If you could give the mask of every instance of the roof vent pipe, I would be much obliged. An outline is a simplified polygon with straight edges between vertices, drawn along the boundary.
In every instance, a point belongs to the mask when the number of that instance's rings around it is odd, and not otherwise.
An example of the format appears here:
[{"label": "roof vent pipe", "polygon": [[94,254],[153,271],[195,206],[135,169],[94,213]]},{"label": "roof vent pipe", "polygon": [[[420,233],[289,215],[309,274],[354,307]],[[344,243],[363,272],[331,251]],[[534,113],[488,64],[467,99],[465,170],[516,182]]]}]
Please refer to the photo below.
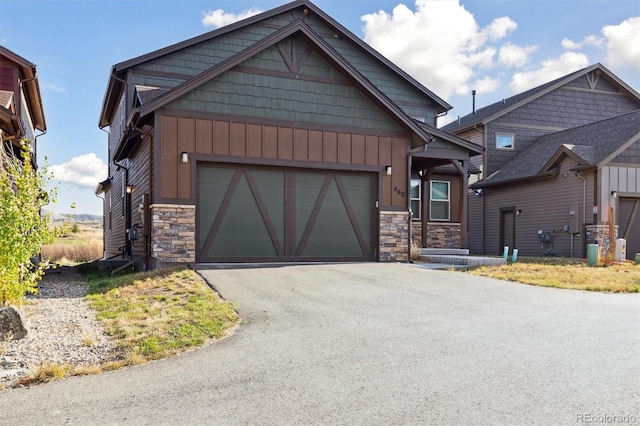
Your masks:
[{"label": "roof vent pipe", "polygon": [[475,89],[471,91],[472,97],[472,113],[475,114],[476,112],[475,99],[476,95],[476,91]]}]

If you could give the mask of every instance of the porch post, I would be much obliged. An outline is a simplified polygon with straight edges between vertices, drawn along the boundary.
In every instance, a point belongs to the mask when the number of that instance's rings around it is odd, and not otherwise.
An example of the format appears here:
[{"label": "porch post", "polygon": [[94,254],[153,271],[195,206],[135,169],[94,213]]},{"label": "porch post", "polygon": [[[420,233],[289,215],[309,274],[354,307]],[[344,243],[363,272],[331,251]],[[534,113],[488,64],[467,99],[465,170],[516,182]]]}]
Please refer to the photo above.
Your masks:
[{"label": "porch post", "polygon": [[460,249],[466,248],[467,244],[467,227],[468,191],[468,161],[456,160],[451,160],[452,163],[461,175],[460,208]]},{"label": "porch post", "polygon": [[436,167],[428,167],[430,168],[423,169],[420,177],[421,179],[421,224],[422,222],[421,231],[421,247],[426,247],[428,238],[428,231],[427,227],[428,223],[428,213],[429,215],[428,203],[429,201],[425,195],[429,193],[427,189],[427,184]]}]

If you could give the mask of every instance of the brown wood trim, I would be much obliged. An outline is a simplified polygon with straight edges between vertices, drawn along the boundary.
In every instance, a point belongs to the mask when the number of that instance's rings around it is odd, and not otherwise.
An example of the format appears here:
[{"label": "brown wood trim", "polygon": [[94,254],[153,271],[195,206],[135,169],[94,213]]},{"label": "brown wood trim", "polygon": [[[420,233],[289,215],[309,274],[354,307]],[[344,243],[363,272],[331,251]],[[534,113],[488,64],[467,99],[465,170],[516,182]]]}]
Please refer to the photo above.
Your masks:
[{"label": "brown wood trim", "polygon": [[245,168],[245,174],[250,188],[255,199],[264,222],[274,245],[278,257],[284,256],[284,253],[282,245],[275,230],[272,222],[267,210],[263,199],[258,189],[251,170]]},{"label": "brown wood trim", "polygon": [[298,60],[298,72],[299,72],[313,52],[311,48],[307,46],[307,47]]},{"label": "brown wood trim", "polygon": [[336,175],[335,180],[340,194],[347,211],[348,216],[356,234],[363,256],[370,252],[369,251],[365,240],[358,222],[352,207],[347,193],[341,178]]},{"label": "brown wood trim", "polygon": [[299,245],[297,248],[295,256],[300,257],[305,248],[316,220],[325,197],[328,191],[329,186],[334,177],[334,173],[328,173],[326,177],[322,187],[311,215],[307,224]]},{"label": "brown wood trim", "polygon": [[[294,65],[291,60],[291,59],[282,45],[282,42],[276,44],[276,47],[288,68],[291,73],[295,73],[296,72],[294,69]],[[236,67],[235,70],[239,70],[239,67]]]},{"label": "brown wood trim", "polygon": [[329,131],[340,133],[346,133],[361,134],[367,136],[385,136],[399,138],[410,138],[409,134],[405,132],[396,130],[377,129],[342,126],[327,125],[311,122],[295,122],[287,120],[280,120],[265,118],[227,114],[212,113],[168,108],[161,108],[162,116],[169,116],[181,118],[185,118],[208,119],[216,121],[223,121],[274,126],[279,127],[302,128],[310,130]]},{"label": "brown wood trim", "polygon": [[326,170],[343,171],[364,172],[381,173],[384,166],[340,163],[317,162],[294,160],[283,160],[271,158],[262,158],[212,155],[206,154],[191,154],[191,160],[199,162],[224,163],[231,163],[241,165],[251,165],[294,168],[316,170]]},{"label": "brown wood trim", "polygon": [[296,215],[295,208],[289,206],[296,206],[295,193],[295,174],[289,171],[285,171],[285,186],[286,190],[285,195],[285,256],[291,256],[295,254],[296,244],[296,229],[295,225],[296,221]]},{"label": "brown wood trim", "polygon": [[230,201],[237,187],[239,181],[244,171],[241,167],[236,170],[223,199],[219,210],[214,222],[209,232],[202,250],[199,257],[206,257],[206,253],[208,253],[215,237],[221,225],[230,203]]}]

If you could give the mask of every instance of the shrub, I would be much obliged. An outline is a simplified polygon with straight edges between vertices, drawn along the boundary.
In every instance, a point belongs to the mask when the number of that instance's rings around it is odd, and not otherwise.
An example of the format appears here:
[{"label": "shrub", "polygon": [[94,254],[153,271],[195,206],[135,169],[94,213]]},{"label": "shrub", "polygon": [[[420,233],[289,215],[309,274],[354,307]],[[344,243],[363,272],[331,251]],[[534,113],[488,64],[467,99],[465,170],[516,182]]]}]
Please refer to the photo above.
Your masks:
[{"label": "shrub", "polygon": [[52,242],[54,234],[49,225],[49,215],[41,216],[41,209],[53,197],[55,190],[48,192],[43,191],[50,177],[45,167],[37,171],[33,167],[29,141],[23,140],[20,158],[4,156],[1,161],[0,168],[0,234],[0,306],[11,303],[19,303],[27,292],[35,292],[38,281],[40,280],[47,265],[45,262],[31,262],[39,254],[41,245]]}]

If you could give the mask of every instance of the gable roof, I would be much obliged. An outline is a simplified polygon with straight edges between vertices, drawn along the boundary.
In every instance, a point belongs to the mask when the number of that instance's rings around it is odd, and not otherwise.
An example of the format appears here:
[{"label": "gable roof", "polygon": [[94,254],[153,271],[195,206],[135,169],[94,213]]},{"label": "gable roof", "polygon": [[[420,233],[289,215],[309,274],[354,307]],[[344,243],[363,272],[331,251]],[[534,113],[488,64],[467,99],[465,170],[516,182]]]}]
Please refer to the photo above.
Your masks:
[{"label": "gable roof", "polygon": [[4,47],[0,45],[0,56],[3,56],[18,65],[20,71],[28,107],[35,128],[41,131],[46,131],[46,124],[43,106],[36,69],[36,65]]},{"label": "gable roof", "polygon": [[144,117],[174,100],[238,65],[250,58],[281,41],[295,34],[317,50],[326,60],[342,73],[372,101],[388,114],[392,116],[406,129],[419,137],[422,142],[417,145],[421,145],[437,137],[462,148],[477,154],[481,152],[482,148],[468,141],[417,121],[409,116],[396,104],[391,100],[376,86],[367,79],[352,65],[347,61],[304,21],[297,20],[288,25],[206,71],[199,74],[132,110],[129,120],[136,122],[140,117]]},{"label": "gable roof", "polygon": [[124,80],[128,69],[163,56],[212,39],[270,18],[300,8],[305,8],[304,14],[310,11],[327,25],[335,29],[340,36],[349,40],[393,73],[403,79],[420,92],[431,99],[437,106],[439,113],[450,110],[452,106],[447,103],[378,52],[362,40],[328,15],[309,0],[296,0],[287,4],[223,27],[126,61],[116,64],[112,68],[104,98],[99,121],[99,127],[104,127],[110,124],[121,94],[124,88]]},{"label": "gable roof", "polygon": [[554,80],[479,109],[474,113],[469,114],[442,127],[443,130],[456,133],[467,130],[478,125],[483,125],[496,119],[574,80],[596,70],[598,70],[605,74],[614,84],[634,98],[640,107],[640,94],[610,71],[599,62],[590,66]]},{"label": "gable roof", "polygon": [[482,188],[552,175],[557,164],[567,156],[573,157],[580,166],[601,166],[606,164],[635,142],[640,141],[640,109],[632,112],[608,119],[592,123],[579,127],[543,136],[489,177],[473,185],[472,188]]}]

